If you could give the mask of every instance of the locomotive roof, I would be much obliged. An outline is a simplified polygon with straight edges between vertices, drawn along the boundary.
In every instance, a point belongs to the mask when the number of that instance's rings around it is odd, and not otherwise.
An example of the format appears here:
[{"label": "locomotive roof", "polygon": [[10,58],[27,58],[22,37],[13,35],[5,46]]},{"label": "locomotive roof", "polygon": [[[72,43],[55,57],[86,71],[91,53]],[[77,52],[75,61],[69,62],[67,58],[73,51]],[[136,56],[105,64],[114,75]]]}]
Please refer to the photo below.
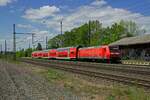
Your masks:
[{"label": "locomotive roof", "polygon": [[89,49],[102,47],[106,47],[108,45],[99,45],[101,46],[97,46],[85,47],[79,48],[82,49]]},{"label": "locomotive roof", "polygon": [[142,35],[134,37],[130,37],[121,39],[117,41],[110,44],[108,45],[111,46],[117,45],[121,46],[132,45],[139,44],[143,44],[150,43],[150,34],[145,34],[147,35]]}]

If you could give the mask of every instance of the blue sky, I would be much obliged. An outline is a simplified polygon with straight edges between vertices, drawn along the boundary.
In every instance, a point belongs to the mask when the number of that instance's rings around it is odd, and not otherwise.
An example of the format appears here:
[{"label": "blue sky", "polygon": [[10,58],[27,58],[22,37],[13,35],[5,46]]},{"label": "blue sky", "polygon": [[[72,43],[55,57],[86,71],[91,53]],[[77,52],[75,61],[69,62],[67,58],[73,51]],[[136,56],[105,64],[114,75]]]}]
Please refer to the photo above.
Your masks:
[{"label": "blue sky", "polygon": [[[121,19],[134,21],[142,28],[147,30],[147,32],[150,32],[150,1],[148,0],[94,0],[42,0],[0,0],[0,44],[3,44],[5,39],[9,41],[10,51],[12,48],[12,25],[15,23],[17,27],[17,32],[32,32],[37,33],[35,40],[43,41],[43,45],[44,47],[45,40],[44,40],[46,35],[50,38],[60,33],[60,23],[59,25],[60,20],[63,20],[63,31],[68,31],[73,28],[78,26],[88,21],[89,20],[100,20],[103,24],[104,26],[108,26],[115,22],[117,22],[121,20]],[[17,36],[17,40],[19,41],[23,41],[18,44],[17,43],[18,48],[24,48],[28,47],[29,42],[31,42],[31,36],[25,36]]]}]

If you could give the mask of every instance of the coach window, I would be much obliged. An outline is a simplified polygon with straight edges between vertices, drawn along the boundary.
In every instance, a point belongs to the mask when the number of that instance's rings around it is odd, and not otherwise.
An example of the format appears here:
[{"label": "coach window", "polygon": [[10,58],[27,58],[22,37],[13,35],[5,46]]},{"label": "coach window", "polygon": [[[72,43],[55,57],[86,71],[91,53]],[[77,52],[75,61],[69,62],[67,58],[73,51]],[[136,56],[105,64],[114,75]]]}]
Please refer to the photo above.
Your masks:
[{"label": "coach window", "polygon": [[71,51],[71,54],[75,53],[73,52],[75,51]]}]

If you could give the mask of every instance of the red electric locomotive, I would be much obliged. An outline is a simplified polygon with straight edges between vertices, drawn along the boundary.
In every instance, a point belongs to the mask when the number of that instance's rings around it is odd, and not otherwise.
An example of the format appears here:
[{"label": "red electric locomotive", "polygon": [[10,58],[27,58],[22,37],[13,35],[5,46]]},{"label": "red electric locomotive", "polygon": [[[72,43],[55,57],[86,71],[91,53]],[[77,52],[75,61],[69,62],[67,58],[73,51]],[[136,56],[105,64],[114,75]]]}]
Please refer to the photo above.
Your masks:
[{"label": "red electric locomotive", "polygon": [[[78,53],[78,59],[82,59],[97,60],[103,60],[109,62],[111,62],[109,61],[115,58],[115,60],[118,60],[120,58],[120,54],[118,49],[116,47],[102,46],[98,46],[96,47],[91,47],[83,48],[79,48]],[[115,51],[114,49],[115,47]]]},{"label": "red electric locomotive", "polygon": [[122,58],[121,57],[120,51],[118,46],[109,46],[110,56],[110,60],[114,61],[118,61]]},{"label": "red electric locomotive", "polygon": [[100,46],[96,47],[91,47],[83,48],[79,48],[78,57],[80,59],[110,59],[110,55],[109,48],[108,46]]}]

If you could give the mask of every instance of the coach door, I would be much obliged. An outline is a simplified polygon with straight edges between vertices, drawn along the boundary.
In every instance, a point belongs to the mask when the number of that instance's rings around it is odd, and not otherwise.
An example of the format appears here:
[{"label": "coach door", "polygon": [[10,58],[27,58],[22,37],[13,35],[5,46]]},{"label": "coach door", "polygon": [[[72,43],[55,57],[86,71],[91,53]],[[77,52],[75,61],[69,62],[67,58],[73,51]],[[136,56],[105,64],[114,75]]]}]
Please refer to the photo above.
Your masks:
[{"label": "coach door", "polygon": [[102,49],[102,58],[105,59],[107,58],[106,55],[107,57],[106,52],[106,48],[104,46]]},{"label": "coach door", "polygon": [[70,48],[70,58],[76,58],[76,48]]}]

